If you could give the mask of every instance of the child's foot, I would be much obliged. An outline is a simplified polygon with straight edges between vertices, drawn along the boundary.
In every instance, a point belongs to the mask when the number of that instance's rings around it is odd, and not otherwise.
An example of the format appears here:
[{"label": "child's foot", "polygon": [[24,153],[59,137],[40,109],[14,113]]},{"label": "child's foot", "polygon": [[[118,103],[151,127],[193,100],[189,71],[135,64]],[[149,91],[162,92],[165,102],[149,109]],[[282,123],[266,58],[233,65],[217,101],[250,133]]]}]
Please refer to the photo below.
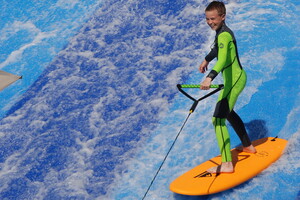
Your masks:
[{"label": "child's foot", "polygon": [[254,146],[252,145],[251,145],[247,147],[238,147],[236,148],[239,152],[240,151],[248,153],[254,153],[255,154],[257,152]]},{"label": "child's foot", "polygon": [[221,165],[213,167],[207,170],[207,172],[214,174],[221,173],[232,173],[234,172],[234,168],[232,162],[225,162],[221,164]]}]

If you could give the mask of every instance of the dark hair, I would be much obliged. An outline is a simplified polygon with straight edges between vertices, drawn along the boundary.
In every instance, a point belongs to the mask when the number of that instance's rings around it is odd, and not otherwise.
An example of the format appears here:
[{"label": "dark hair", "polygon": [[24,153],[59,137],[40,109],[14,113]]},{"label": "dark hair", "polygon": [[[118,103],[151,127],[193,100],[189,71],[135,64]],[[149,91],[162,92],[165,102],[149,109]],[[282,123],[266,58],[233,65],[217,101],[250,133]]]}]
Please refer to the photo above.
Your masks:
[{"label": "dark hair", "polygon": [[205,12],[208,11],[217,10],[219,15],[220,15],[220,16],[224,14],[225,16],[226,14],[226,9],[224,3],[219,1],[214,1],[212,2],[206,7]]}]

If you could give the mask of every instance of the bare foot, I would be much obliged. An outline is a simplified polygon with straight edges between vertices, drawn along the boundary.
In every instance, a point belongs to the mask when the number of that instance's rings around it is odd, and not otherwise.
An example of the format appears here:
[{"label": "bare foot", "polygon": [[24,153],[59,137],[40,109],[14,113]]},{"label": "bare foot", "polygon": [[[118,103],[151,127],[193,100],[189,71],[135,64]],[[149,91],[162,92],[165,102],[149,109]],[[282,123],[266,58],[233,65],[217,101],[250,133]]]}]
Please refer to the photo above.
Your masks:
[{"label": "bare foot", "polygon": [[221,164],[221,165],[213,167],[207,170],[207,172],[214,174],[221,173],[233,173],[234,171],[233,165],[232,162],[225,162]]},{"label": "bare foot", "polygon": [[251,145],[247,147],[238,147],[236,148],[239,152],[240,151],[248,153],[254,153],[255,154],[257,152],[254,146],[252,145]]}]

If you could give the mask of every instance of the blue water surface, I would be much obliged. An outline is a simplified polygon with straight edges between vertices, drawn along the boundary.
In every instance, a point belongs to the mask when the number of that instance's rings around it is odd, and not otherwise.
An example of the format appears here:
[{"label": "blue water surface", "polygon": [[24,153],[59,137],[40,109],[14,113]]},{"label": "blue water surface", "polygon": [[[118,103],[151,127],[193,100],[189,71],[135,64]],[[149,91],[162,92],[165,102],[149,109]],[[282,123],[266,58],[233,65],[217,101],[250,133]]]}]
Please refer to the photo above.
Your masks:
[{"label": "blue water surface", "polygon": [[[158,1],[142,0],[122,1],[118,0],[104,1],[78,1],[55,0],[46,2],[34,1],[3,2],[0,26],[1,43],[0,68],[16,74],[22,74],[24,78],[12,85],[1,93],[0,150],[0,199],[142,199],[188,113],[192,102],[177,91],[176,84],[181,83],[197,84],[206,76],[199,73],[197,68],[213,43],[214,32],[210,30],[205,21],[204,10],[209,1],[196,1],[166,0]],[[299,199],[299,145],[300,140],[299,125],[300,108],[298,104],[299,100],[299,35],[295,28],[299,22],[299,3],[294,0],[288,1],[278,0],[270,2],[228,0],[226,24],[236,33],[241,61],[248,75],[248,83],[235,108],[243,119],[251,139],[278,136],[290,142],[282,158],[258,176],[235,188],[215,195],[196,197],[184,196],[172,193],[168,187],[172,180],[187,170],[219,153],[215,139],[211,119],[216,95],[199,103],[197,110],[191,116],[149,191],[145,199],[254,199]],[[230,127],[232,146],[240,145],[239,141]],[[190,90],[196,96],[204,95],[200,90]],[[219,83],[223,80],[218,77],[214,82]]]},{"label": "blue water surface", "polygon": [[11,1],[3,0],[0,4],[1,10],[0,19],[0,67],[2,70],[23,76],[23,80],[15,84],[15,86],[0,94],[2,104],[0,106],[0,116],[3,117],[9,108],[21,98],[20,96],[33,84],[47,66],[67,44],[74,35],[101,4],[101,1],[94,0],[82,1],[48,0],[50,1],[22,0]]}]

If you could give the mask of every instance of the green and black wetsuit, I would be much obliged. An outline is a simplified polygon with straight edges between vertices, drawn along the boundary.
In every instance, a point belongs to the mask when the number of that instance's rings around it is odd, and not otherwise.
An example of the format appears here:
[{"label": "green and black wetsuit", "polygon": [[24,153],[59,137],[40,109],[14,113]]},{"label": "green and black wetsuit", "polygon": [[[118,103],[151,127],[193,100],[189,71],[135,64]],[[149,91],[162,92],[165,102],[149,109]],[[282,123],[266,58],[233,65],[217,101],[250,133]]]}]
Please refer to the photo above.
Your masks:
[{"label": "green and black wetsuit", "polygon": [[228,120],[233,127],[235,131],[238,135],[244,147],[251,146],[251,142],[246,131],[244,124],[240,117],[235,113],[233,109],[239,95],[244,88],[247,80],[247,76],[245,72],[240,63],[237,48],[236,41],[233,33],[224,23],[221,28],[216,31],[215,45],[209,54],[204,58],[209,62],[217,57],[217,61],[215,65],[211,71],[208,75],[213,80],[221,71],[224,81],[224,88],[219,95],[215,110],[213,117],[213,123],[214,125],[218,143],[221,152],[222,158],[222,162],[228,162],[232,161],[230,150],[230,137],[225,123],[226,119]]}]

